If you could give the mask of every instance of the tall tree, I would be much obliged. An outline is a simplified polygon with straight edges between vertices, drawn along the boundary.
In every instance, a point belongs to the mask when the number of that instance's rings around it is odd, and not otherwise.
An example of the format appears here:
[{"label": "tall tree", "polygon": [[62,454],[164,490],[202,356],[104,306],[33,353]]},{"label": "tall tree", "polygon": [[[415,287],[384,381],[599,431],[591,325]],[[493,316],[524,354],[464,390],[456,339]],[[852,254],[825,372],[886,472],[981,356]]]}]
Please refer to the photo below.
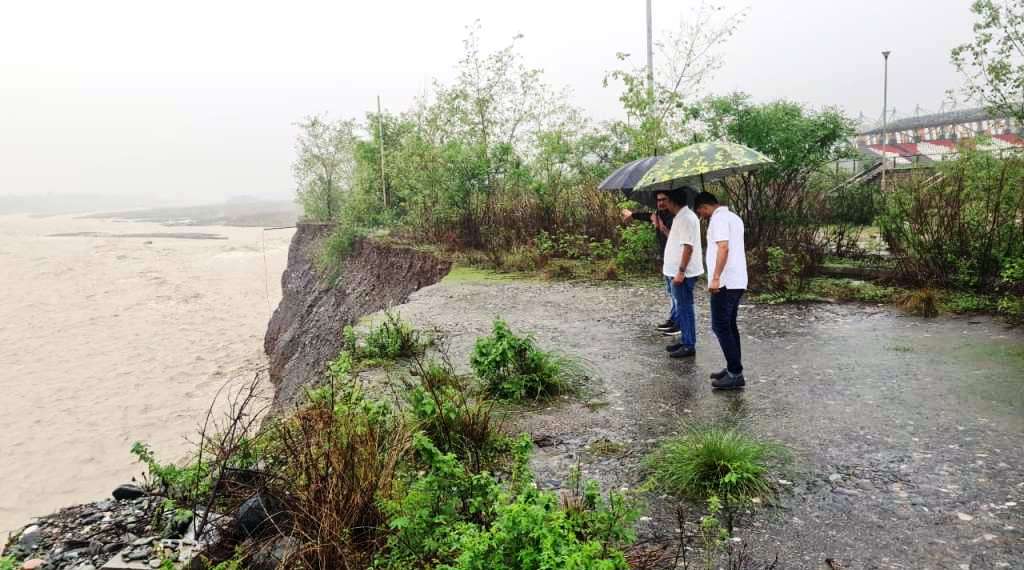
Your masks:
[{"label": "tall tree", "polygon": [[[663,34],[655,44],[654,93],[649,92],[647,85],[647,70],[643,66],[612,71],[604,78],[605,87],[615,81],[623,83],[623,91],[620,98],[627,120],[613,123],[610,129],[627,147],[625,158],[637,158],[670,151],[690,135],[690,123],[696,116],[698,102],[706,95],[705,86],[723,64],[722,49],[744,20],[746,11],[728,12],[722,7],[711,2],[704,1],[682,16],[675,30]],[[628,62],[631,55],[620,52],[617,56],[620,62]]]},{"label": "tall tree", "polygon": [[343,193],[351,188],[354,174],[354,150],[357,140],[354,122],[349,120],[330,121],[326,116],[313,115],[296,124],[300,130],[296,143],[296,159],[292,167],[297,186],[297,200],[303,207],[307,220],[330,221],[338,218]]},{"label": "tall tree", "polygon": [[952,62],[966,78],[966,92],[969,98],[980,99],[996,114],[1011,117],[1024,124],[1024,0],[976,0],[970,8],[976,19],[973,27],[974,37],[972,41],[956,47],[951,52]]}]

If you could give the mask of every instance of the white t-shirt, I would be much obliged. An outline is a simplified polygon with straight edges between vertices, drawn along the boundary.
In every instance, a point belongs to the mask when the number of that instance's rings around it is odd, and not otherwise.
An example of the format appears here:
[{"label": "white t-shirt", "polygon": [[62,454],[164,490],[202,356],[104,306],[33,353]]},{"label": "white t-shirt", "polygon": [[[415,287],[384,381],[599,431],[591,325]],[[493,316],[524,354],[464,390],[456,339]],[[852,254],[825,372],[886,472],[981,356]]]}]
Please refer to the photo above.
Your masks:
[{"label": "white t-shirt", "polygon": [[683,245],[689,245],[694,248],[684,274],[688,278],[698,277],[703,274],[702,253],[700,234],[700,222],[695,213],[687,207],[683,207],[674,217],[664,250],[663,274],[668,277],[673,277],[677,274],[682,261]]},{"label": "white t-shirt", "polygon": [[728,255],[725,266],[720,277],[720,286],[730,289],[747,289],[748,280],[744,241],[744,226],[742,220],[725,206],[719,206],[710,218],[707,234],[708,249],[706,257],[709,285],[715,274],[719,241],[728,241]]}]

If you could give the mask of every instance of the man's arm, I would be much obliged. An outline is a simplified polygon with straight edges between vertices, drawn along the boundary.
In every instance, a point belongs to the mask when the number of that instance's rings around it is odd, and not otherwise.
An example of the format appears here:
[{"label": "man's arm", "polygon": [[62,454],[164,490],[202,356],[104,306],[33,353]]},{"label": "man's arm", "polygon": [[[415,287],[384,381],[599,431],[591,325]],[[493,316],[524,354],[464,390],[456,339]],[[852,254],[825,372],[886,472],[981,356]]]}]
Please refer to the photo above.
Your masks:
[{"label": "man's arm", "polygon": [[624,223],[638,222],[643,223],[652,223],[651,216],[654,212],[644,211],[632,211],[628,209],[622,209],[621,212],[622,219]]},{"label": "man's arm", "polygon": [[693,253],[693,246],[689,244],[684,244],[679,268],[676,275],[673,279],[673,283],[678,285],[682,284],[685,278],[685,272]]},{"label": "man's arm", "polygon": [[720,281],[721,275],[725,268],[727,262],[729,251],[729,242],[726,240],[716,242],[717,246],[715,269],[714,273],[709,284],[709,288],[713,293],[717,293],[721,288]]}]

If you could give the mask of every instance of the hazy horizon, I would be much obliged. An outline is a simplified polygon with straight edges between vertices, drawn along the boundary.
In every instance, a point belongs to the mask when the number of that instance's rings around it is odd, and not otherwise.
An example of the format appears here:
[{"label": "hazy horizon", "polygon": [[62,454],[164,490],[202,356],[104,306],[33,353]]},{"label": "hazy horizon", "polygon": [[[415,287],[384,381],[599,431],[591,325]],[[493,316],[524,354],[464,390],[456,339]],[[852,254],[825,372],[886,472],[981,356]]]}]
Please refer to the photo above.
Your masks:
[{"label": "hazy horizon", "polygon": [[[614,54],[628,51],[639,65],[644,51],[644,2],[525,2],[489,6],[461,0],[442,5],[395,1],[347,6],[317,2],[297,2],[284,6],[236,2],[157,5],[122,2],[20,3],[7,7],[0,34],[0,195],[83,194],[137,196],[169,201],[215,202],[236,194],[268,199],[290,199],[294,188],[290,170],[296,121],[309,114],[327,112],[334,117],[363,117],[381,95],[387,110],[402,111],[436,79],[449,81],[461,52],[466,26],[480,19],[485,50],[503,46],[517,33],[525,35],[519,45],[528,64],[543,68],[547,82],[572,89],[572,101],[598,120],[619,117],[618,86],[601,87],[606,72],[619,66]],[[723,51],[725,64],[707,90],[718,93],[742,90],[759,100],[792,99],[818,108],[836,104],[855,119],[862,111],[869,120],[881,115],[882,49],[891,49],[889,103],[902,115],[938,110],[947,89],[958,88],[961,79],[949,63],[949,49],[970,38],[972,21],[968,1],[871,2],[861,6],[805,0],[722,1],[730,12],[749,5],[746,21]],[[681,15],[697,3],[654,0],[655,30],[674,30]]]}]

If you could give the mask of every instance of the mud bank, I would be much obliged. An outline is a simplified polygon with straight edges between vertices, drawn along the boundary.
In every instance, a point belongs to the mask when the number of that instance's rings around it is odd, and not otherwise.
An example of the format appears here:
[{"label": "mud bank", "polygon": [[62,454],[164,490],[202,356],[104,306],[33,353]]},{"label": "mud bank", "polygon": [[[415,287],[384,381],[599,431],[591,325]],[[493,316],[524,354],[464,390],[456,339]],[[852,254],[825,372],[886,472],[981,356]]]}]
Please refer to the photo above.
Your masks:
[{"label": "mud bank", "polygon": [[429,253],[368,240],[360,242],[348,257],[337,279],[328,281],[315,267],[315,260],[331,228],[327,225],[303,224],[298,227],[290,246],[287,266],[282,277],[282,300],[272,316],[266,333],[264,347],[269,359],[270,378],[276,387],[274,403],[277,408],[293,403],[305,384],[320,377],[327,362],[336,357],[341,348],[343,328],[363,316],[405,301],[412,292],[441,280],[450,271],[450,263]]}]

